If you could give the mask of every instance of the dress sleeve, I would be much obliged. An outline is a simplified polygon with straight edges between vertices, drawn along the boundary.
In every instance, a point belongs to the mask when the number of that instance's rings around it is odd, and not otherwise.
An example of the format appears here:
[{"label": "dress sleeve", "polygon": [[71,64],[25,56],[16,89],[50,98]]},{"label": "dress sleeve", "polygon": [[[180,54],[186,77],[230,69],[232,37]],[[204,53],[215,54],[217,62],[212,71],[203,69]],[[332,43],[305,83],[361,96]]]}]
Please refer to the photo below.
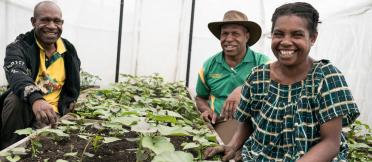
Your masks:
[{"label": "dress sleeve", "polygon": [[243,122],[250,121],[251,113],[251,89],[250,80],[252,73],[246,80],[244,83],[244,85],[242,86],[240,102],[236,112],[235,113],[235,119],[236,119],[241,122]]},{"label": "dress sleeve", "polygon": [[318,98],[320,105],[319,113],[318,118],[322,124],[334,118],[341,116],[343,117],[342,124],[343,126],[347,126],[353,123],[360,113],[349,88],[344,77],[340,71],[334,66],[330,64],[323,66],[324,77],[320,83],[318,90],[319,93]]}]

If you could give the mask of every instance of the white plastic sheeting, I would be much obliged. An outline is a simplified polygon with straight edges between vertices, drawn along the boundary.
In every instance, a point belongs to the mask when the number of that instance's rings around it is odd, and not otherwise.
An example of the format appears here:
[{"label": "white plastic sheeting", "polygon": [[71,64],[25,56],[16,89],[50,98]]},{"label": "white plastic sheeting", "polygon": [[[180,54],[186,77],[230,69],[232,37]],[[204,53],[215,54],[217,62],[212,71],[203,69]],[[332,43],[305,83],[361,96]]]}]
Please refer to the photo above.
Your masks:
[{"label": "white plastic sheeting", "polygon": [[[154,73],[161,73],[168,81],[185,80],[186,76],[189,30],[191,15],[191,0],[124,0],[124,7],[122,42],[121,46],[120,73],[126,73],[140,75],[148,75]],[[320,13],[319,35],[310,55],[316,59],[329,59],[344,73],[362,114],[360,119],[372,125],[372,114],[367,111],[372,104],[372,100],[366,97],[372,96],[372,20],[372,0],[342,0],[332,1],[308,0]],[[118,32],[120,0],[53,0],[61,7],[65,21],[63,36],[73,42],[77,49],[82,62],[82,69],[102,77],[101,85],[106,86],[113,82],[115,78],[116,55]],[[207,24],[212,21],[220,21],[227,10],[234,9],[239,10],[247,14],[249,19],[255,21],[263,27],[263,37],[252,48],[257,51],[264,53],[275,60],[270,49],[271,41],[268,37],[270,35],[271,23],[270,19],[275,8],[284,3],[295,1],[273,0],[196,0],[190,70],[190,87],[193,88],[196,82],[197,74],[204,60],[221,50],[219,42],[208,30]],[[0,66],[3,66],[3,61],[6,45],[13,41],[18,34],[26,32],[32,28],[30,21],[32,14],[33,6],[40,0],[0,0]],[[0,70],[0,85],[5,85],[6,81],[3,70]]]}]

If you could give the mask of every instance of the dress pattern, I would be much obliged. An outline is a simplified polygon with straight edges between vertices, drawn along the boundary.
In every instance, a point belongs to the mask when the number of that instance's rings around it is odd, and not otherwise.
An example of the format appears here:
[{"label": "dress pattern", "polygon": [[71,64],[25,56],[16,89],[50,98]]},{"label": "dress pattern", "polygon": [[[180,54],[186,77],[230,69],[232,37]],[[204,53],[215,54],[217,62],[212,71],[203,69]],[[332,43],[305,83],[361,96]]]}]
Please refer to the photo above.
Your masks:
[{"label": "dress pattern", "polygon": [[[327,60],[314,61],[312,68],[308,73],[306,79],[289,85],[280,84],[270,78],[270,64],[261,65],[255,68],[247,79],[242,89],[242,94],[239,106],[235,115],[237,120],[244,122],[252,122],[253,132],[249,138],[245,143],[242,150],[243,161],[295,161],[301,157],[320,141],[320,126],[324,123],[334,118],[341,116],[343,117],[343,126],[347,126],[353,122],[359,115],[359,111],[348,87],[344,77],[338,69]],[[346,161],[348,150],[345,137],[342,133],[341,138],[340,152],[332,161]]]}]

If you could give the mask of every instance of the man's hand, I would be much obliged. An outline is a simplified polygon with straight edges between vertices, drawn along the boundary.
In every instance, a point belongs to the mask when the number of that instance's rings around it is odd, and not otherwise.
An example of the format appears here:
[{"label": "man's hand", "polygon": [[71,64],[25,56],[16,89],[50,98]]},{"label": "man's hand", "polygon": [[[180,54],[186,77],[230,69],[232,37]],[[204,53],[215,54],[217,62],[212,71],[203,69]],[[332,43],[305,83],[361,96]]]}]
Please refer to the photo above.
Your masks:
[{"label": "man's hand", "polygon": [[239,103],[241,94],[241,87],[238,87],[234,89],[231,94],[227,97],[226,101],[225,101],[221,111],[221,117],[225,119],[223,120],[228,120],[233,119],[233,116]]},{"label": "man's hand", "polygon": [[53,109],[53,107],[47,102],[45,100],[39,99],[34,102],[32,106],[32,109],[36,117],[37,121],[39,121],[47,125],[52,124],[50,125],[55,126],[56,123],[58,118],[57,115]]},{"label": "man's hand", "polygon": [[217,118],[217,114],[213,112],[213,111],[209,109],[210,110],[207,110],[203,112],[202,113],[201,115],[204,120],[204,121],[208,122],[212,122],[210,123],[215,124]]},{"label": "man's hand", "polygon": [[225,145],[221,145],[219,146],[211,147],[207,148],[204,152],[204,156],[206,159],[210,158],[215,155],[219,153],[223,153],[225,155],[222,157],[222,161],[228,161],[234,158],[234,160],[241,160],[238,158],[242,158],[239,156],[237,156],[236,151],[233,147]]}]

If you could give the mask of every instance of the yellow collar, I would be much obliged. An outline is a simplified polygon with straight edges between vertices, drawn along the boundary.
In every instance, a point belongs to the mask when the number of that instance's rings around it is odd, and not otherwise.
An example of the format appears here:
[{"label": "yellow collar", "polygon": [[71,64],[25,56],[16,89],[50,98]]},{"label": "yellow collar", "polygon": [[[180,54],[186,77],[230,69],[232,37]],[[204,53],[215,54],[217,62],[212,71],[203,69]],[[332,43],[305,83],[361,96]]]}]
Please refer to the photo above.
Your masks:
[{"label": "yellow collar", "polygon": [[[58,38],[57,42],[56,40],[56,44],[57,50],[55,51],[59,53],[62,54],[67,51],[63,42],[61,38]],[[35,37],[36,41],[36,42],[38,46],[41,50],[45,50],[44,49],[36,38]]]}]

